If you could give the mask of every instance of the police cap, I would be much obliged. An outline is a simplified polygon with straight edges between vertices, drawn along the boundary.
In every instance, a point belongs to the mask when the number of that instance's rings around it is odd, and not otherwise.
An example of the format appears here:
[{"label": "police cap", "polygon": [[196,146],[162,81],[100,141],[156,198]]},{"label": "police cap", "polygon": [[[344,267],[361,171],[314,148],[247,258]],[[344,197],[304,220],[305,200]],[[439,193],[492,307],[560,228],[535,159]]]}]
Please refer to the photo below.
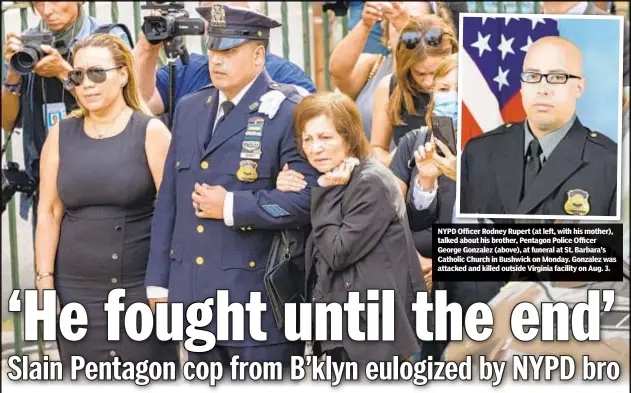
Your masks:
[{"label": "police cap", "polygon": [[248,41],[255,40],[268,40],[270,29],[281,26],[278,22],[262,14],[246,8],[228,6],[216,4],[209,7],[200,7],[196,8],[197,12],[205,19],[209,22],[207,31],[208,37],[206,44],[207,48],[211,50],[227,50],[241,45]]}]

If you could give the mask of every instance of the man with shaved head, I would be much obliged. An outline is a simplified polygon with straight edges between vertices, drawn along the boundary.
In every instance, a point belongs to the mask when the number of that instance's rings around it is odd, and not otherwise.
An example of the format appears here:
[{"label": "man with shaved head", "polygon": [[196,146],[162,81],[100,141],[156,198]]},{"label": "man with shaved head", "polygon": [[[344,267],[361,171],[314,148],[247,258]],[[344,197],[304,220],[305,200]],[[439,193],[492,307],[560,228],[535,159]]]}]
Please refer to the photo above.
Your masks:
[{"label": "man with shaved head", "polygon": [[617,184],[617,144],[603,134],[585,127],[576,116],[577,103],[588,85],[583,73],[583,58],[580,48],[568,40],[557,36],[542,37],[531,45],[525,57],[521,77],[521,96],[527,119],[521,123],[508,123],[470,140],[465,147],[461,159],[461,213],[470,214],[616,216]]}]

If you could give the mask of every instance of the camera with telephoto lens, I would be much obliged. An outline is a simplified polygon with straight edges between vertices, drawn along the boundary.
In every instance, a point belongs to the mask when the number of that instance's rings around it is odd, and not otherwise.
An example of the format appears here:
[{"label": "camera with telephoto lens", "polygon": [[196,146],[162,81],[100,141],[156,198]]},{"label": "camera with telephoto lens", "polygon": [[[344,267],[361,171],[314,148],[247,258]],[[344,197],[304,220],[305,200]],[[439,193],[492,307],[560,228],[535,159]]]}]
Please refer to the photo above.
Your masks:
[{"label": "camera with telephoto lens", "polygon": [[25,171],[19,169],[19,164],[12,162],[7,162],[7,169],[2,169],[2,213],[4,213],[7,205],[13,197],[16,192],[20,192],[29,196],[34,194],[37,189],[37,185],[31,179]]},{"label": "camera with telephoto lens", "polygon": [[25,75],[33,71],[33,70],[37,64],[47,54],[39,47],[42,45],[48,45],[54,47],[63,57],[70,53],[64,42],[60,40],[54,40],[53,35],[49,32],[42,32],[22,35],[20,39],[23,44],[22,48],[11,57],[10,65],[18,74]]},{"label": "camera with telephoto lens", "polygon": [[148,42],[154,45],[164,41],[169,41],[179,36],[204,35],[205,25],[203,19],[197,18],[190,18],[188,13],[181,2],[166,2],[148,1],[146,5],[141,7],[142,9],[155,10],[159,10],[161,14],[160,16],[155,15],[145,16],[142,28]]}]

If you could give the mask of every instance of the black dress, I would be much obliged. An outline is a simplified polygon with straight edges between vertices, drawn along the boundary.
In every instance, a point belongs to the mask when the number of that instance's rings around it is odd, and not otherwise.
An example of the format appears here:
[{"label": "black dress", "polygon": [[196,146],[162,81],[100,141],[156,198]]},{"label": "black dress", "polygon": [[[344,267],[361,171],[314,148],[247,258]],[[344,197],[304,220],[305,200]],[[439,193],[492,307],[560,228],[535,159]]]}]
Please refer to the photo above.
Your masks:
[{"label": "black dress", "polygon": [[120,313],[120,341],[107,341],[107,315],[103,310],[109,291],[122,287],[127,291],[122,301],[126,309],[134,302],[148,303],[144,281],[149,252],[151,226],[156,190],[145,152],[146,129],[151,117],[134,111],[124,131],[114,136],[96,140],[84,133],[84,119],[65,119],[60,122],[59,141],[59,167],[57,183],[58,192],[65,210],[61,225],[55,265],[55,285],[61,306],[77,301],[86,309],[88,320],[87,336],[77,342],[70,342],[58,333],[58,343],[61,360],[68,365],[71,356],[81,356],[87,361],[107,361],[118,355],[121,361],[163,360],[176,358],[175,346],[161,343],[153,336],[145,341],[132,341],[125,332],[124,313]]}]

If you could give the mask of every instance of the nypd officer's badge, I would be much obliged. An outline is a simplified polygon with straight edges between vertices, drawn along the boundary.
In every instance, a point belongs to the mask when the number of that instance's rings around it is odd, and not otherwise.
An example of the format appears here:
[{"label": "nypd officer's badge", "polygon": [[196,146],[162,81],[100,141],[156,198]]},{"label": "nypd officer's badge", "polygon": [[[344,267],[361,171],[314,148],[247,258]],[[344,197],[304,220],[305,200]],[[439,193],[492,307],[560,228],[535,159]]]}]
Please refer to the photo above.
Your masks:
[{"label": "nypd officer's badge", "polygon": [[211,19],[210,23],[212,27],[226,28],[226,17],[225,10],[223,5],[212,5],[211,14]]},{"label": "nypd officer's badge", "polygon": [[579,215],[583,216],[588,214],[590,210],[588,199],[589,197],[589,193],[583,190],[578,189],[574,189],[567,192],[567,199],[564,205],[564,209],[567,214],[572,215]]},{"label": "nypd officer's badge", "polygon": [[258,165],[255,161],[249,160],[241,160],[239,164],[241,166],[237,172],[237,177],[240,181],[245,182],[253,182],[257,180],[258,176],[257,169]]}]

